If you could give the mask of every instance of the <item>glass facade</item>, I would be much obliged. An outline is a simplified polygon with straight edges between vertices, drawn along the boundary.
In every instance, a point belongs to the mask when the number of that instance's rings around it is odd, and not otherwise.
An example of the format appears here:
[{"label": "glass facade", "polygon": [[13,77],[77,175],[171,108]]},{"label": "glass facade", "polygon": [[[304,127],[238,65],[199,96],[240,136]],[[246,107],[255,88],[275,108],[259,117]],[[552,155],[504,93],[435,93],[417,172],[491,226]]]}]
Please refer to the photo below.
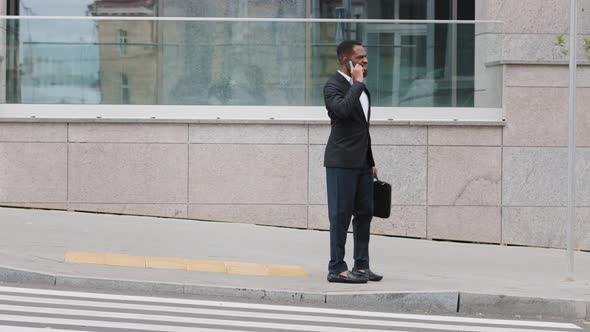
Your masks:
[{"label": "glass facade", "polygon": [[[323,106],[322,88],[325,81],[338,67],[335,51],[336,45],[344,39],[356,39],[364,43],[369,55],[369,86],[374,106],[397,107],[500,107],[501,101],[487,101],[483,104],[476,101],[475,72],[475,39],[477,23],[306,22],[286,22],[285,18],[456,20],[473,20],[475,1],[439,0],[194,0],[53,0],[19,0],[17,14],[29,16],[88,16],[88,19],[28,19],[8,20],[6,102],[28,104],[105,104]],[[204,21],[182,20],[183,17],[246,18],[269,18],[277,21]],[[179,17],[178,20],[154,20],[153,17]],[[93,17],[110,18],[97,20]]]}]

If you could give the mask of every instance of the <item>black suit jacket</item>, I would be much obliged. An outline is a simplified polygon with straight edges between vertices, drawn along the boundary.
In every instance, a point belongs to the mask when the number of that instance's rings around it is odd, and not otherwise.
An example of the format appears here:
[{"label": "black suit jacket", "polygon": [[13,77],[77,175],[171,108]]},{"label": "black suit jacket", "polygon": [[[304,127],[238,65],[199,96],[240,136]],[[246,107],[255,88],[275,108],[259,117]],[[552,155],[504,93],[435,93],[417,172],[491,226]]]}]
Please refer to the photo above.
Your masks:
[{"label": "black suit jacket", "polygon": [[[329,78],[324,87],[324,96],[326,108],[331,121],[331,131],[325,151],[324,162],[324,167],[358,168],[371,167],[375,166],[371,148],[371,140],[369,131],[370,123],[370,95],[364,83],[355,81],[352,85],[338,72]],[[367,94],[369,101],[368,119],[366,119],[359,99],[363,91]]]}]

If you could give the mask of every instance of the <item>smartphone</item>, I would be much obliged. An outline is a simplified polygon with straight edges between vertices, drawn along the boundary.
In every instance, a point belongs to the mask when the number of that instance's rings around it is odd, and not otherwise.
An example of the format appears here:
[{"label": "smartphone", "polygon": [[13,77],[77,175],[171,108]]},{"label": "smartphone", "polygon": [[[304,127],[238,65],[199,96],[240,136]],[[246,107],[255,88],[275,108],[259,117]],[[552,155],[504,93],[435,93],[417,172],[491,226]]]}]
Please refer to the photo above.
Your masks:
[{"label": "smartphone", "polygon": [[353,64],[351,60],[348,60],[345,64],[346,67],[348,71],[350,76],[352,76],[352,70]]}]

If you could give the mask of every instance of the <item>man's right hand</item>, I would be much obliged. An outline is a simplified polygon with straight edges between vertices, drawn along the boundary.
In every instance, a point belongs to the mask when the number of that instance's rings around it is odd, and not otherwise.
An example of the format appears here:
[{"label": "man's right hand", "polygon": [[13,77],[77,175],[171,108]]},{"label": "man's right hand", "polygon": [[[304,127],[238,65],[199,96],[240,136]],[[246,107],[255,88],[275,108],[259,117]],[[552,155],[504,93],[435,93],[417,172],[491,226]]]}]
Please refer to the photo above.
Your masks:
[{"label": "man's right hand", "polygon": [[351,60],[352,65],[353,64],[351,76],[353,80],[354,81],[363,82],[364,80],[364,68],[359,64],[354,65]]}]

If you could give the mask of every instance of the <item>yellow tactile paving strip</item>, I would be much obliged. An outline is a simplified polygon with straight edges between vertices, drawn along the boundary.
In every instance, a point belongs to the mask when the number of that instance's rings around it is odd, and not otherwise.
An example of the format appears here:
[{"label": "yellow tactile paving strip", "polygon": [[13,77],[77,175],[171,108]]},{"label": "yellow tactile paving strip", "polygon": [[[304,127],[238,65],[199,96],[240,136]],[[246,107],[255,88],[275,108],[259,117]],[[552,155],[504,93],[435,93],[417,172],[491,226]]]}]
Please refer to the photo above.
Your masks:
[{"label": "yellow tactile paving strip", "polygon": [[308,276],[302,266],[287,265],[265,264],[238,262],[207,260],[199,260],[176,258],[137,256],[103,253],[81,252],[67,251],[64,255],[64,262],[71,263],[102,265],[143,268],[166,269],[205,272],[223,273],[245,275],[270,276]]}]

